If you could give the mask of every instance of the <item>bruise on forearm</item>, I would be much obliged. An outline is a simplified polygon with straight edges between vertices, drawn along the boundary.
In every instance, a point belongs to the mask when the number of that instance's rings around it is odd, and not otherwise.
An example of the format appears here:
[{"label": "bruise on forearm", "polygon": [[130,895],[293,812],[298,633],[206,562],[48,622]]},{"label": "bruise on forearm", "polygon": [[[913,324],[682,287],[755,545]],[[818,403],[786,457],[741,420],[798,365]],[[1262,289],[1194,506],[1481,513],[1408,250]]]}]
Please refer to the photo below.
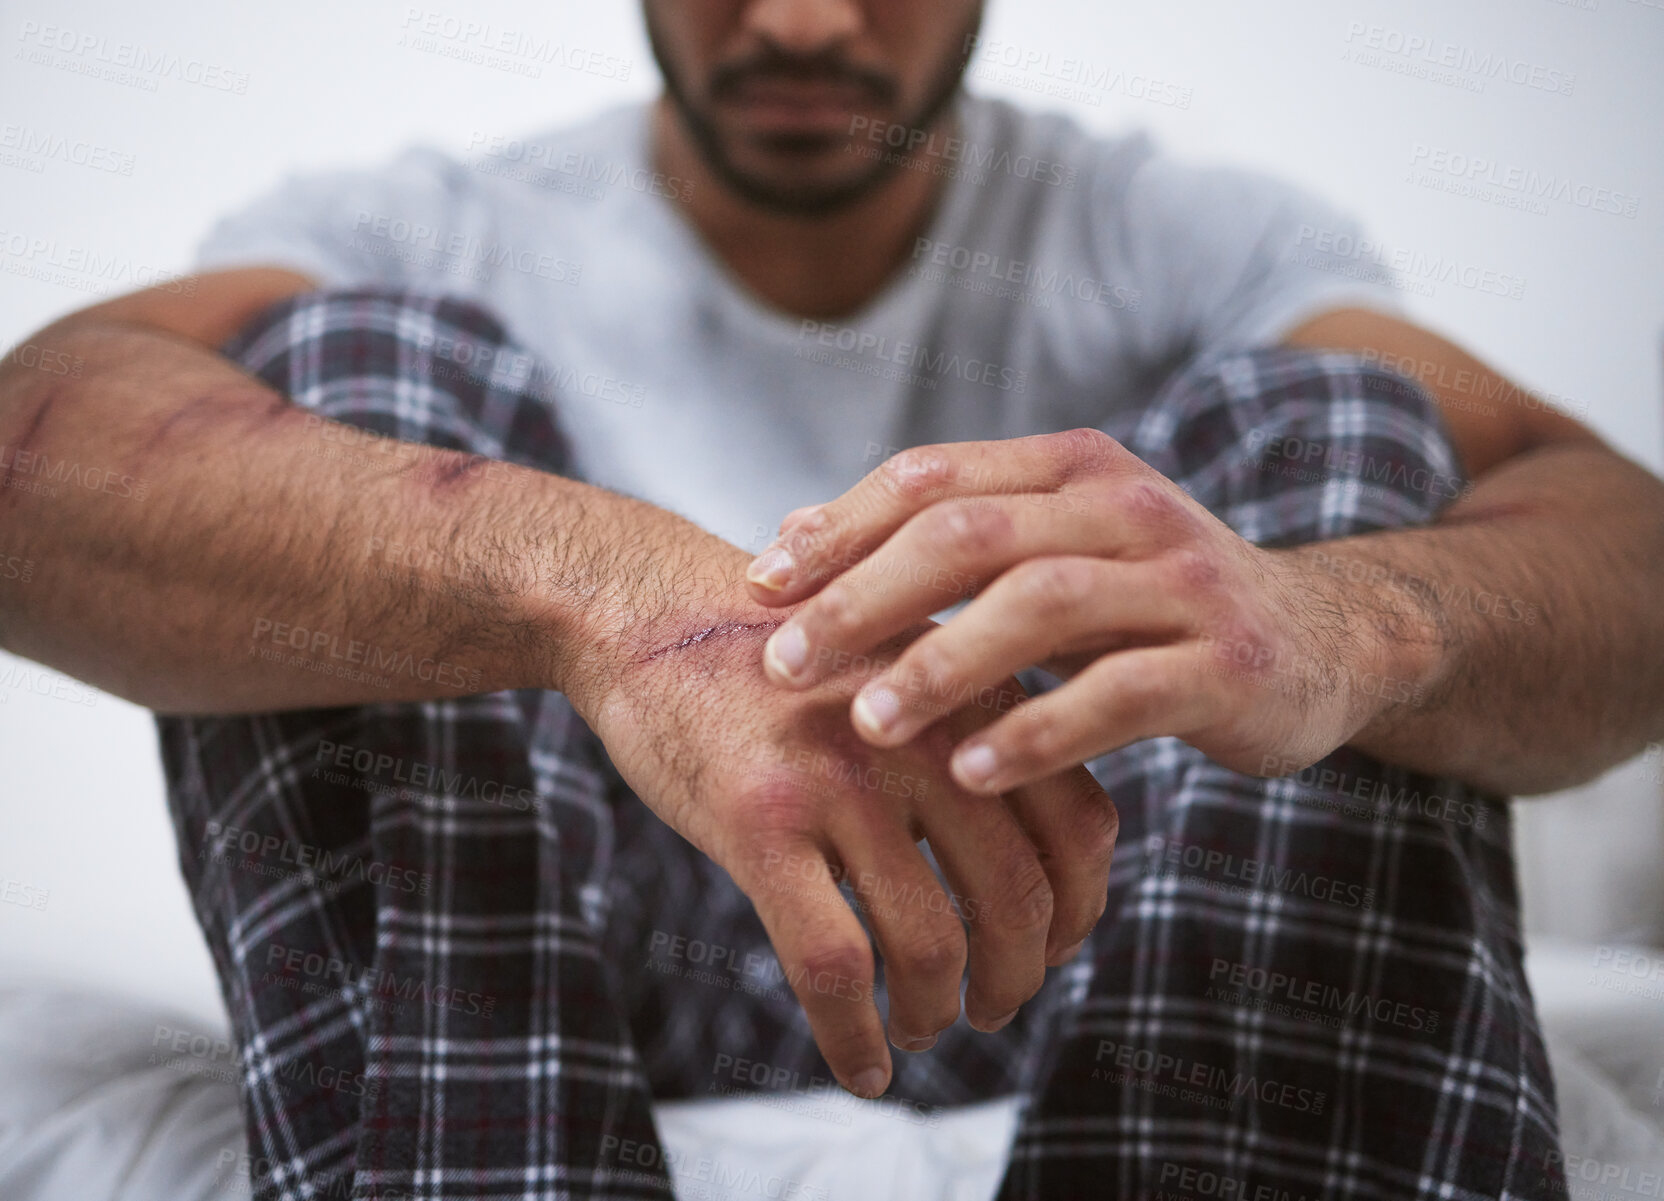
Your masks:
[{"label": "bruise on forearm", "polygon": [[252,433],[300,415],[301,410],[285,397],[265,387],[247,388],[233,382],[194,396],[154,422],[151,429],[134,448],[133,473],[140,476],[145,463],[164,453],[171,439],[184,440],[223,428],[229,421],[244,421]]},{"label": "bruise on forearm", "polygon": [[[0,541],[20,532],[53,545],[45,586],[0,596],[6,646],[145,704],[172,711],[219,712],[426,698],[435,693],[409,683],[368,695],[330,678],[248,659],[250,631],[260,619],[479,667],[480,692],[531,686],[583,692],[647,656],[760,636],[781,618],[745,600],[744,553],[662,509],[555,475],[452,449],[403,441],[299,407],[215,353],[180,337],[109,322],[84,322],[58,332],[91,368],[75,381],[0,373],[0,444],[37,446],[143,474],[150,486],[145,504],[114,508],[106,497],[75,494],[43,510],[17,489],[0,489]],[[412,562],[377,558],[376,537],[420,548]],[[340,442],[354,454],[321,453]]]},{"label": "bruise on forearm", "polygon": [[[528,591],[529,570],[516,560],[515,523],[550,519],[546,498],[523,489],[536,472],[502,465],[522,479],[522,489],[502,498],[472,486],[484,475],[479,457],[425,446],[421,456],[361,471],[317,453],[315,426],[351,430],[304,410],[211,351],[171,335],[87,322],[60,333],[91,369],[74,381],[0,374],[0,443],[107,470],[137,472],[147,485],[141,504],[77,490],[47,499],[0,487],[0,544],[41,545],[40,587],[0,593],[4,645],[140,703],[171,711],[224,712],[373,700],[425,699],[426,681],[395,682],[370,695],[334,678],[250,658],[250,631],[278,621],[424,659],[467,659],[491,689],[538,682],[549,630],[513,602]],[[370,538],[377,533],[423,545],[423,558],[411,570],[385,570],[373,557]],[[465,560],[466,588],[438,589],[430,563]],[[0,483],[9,483],[18,463],[8,454]]]}]

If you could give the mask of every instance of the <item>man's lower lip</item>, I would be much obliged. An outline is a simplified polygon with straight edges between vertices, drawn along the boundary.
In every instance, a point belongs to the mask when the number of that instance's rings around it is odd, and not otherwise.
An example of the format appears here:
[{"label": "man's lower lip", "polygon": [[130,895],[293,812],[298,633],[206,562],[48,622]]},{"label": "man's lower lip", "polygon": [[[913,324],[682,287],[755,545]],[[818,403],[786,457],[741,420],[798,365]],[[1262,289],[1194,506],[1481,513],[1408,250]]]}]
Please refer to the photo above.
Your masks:
[{"label": "man's lower lip", "polygon": [[802,90],[759,88],[726,97],[726,104],[745,113],[801,113],[812,116],[821,116],[830,113],[841,116],[852,116],[867,105],[867,97],[853,88],[806,88]]},{"label": "man's lower lip", "polygon": [[731,102],[731,109],[747,123],[773,130],[797,130],[819,132],[838,131],[847,133],[860,109],[846,102],[801,102],[758,99]]}]

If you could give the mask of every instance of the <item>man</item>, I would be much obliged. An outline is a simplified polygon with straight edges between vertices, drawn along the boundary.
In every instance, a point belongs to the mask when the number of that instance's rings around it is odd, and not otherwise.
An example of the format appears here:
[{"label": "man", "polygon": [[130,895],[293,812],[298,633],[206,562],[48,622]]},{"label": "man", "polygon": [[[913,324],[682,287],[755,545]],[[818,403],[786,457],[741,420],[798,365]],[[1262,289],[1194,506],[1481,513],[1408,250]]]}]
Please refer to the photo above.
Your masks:
[{"label": "man", "polygon": [[[1029,1098],[1003,1197],[1142,1195],[1224,1180],[1241,1196],[1561,1196],[1551,1086],[1521,975],[1503,792],[1541,791],[1590,776],[1664,730],[1664,633],[1646,601],[1664,568],[1660,483],[1456,348],[1394,316],[1388,288],[1350,279],[1332,248],[1352,227],[1320,204],[1256,177],[1177,166],[1140,139],[1106,141],[958,90],[982,11],[973,0],[894,5],[858,0],[645,3],[666,90],[660,101],[461,163],[414,151],[385,169],[296,182],[217,229],[191,282],[94,305],[31,339],[83,358],[75,381],[6,364],[0,436],[11,449],[0,536],[42,563],[36,586],[0,590],[5,645],[168,714],[162,740],[182,856],[240,1040],[258,1196],[665,1196],[647,1098],[834,1078],[854,1093],[934,1106],[1019,1090]],[[28,466],[71,457],[145,482],[143,501],[28,492]],[[690,938],[723,950],[723,989],[664,979]],[[1039,664],[1065,682],[1023,703],[1011,673]],[[1427,381],[1428,397],[1371,361]]]}]

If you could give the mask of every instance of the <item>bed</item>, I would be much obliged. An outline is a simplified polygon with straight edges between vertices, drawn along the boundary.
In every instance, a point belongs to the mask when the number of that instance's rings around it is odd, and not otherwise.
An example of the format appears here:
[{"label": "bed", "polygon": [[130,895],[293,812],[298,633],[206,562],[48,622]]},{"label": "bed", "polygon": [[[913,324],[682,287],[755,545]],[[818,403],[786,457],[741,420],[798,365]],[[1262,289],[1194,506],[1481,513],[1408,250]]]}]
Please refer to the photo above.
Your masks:
[{"label": "bed", "polygon": [[[0,966],[0,1198],[13,1201],[223,1201],[250,1195],[232,1055],[223,1031],[163,1009],[10,970]],[[684,1101],[655,1108],[678,1198],[701,1201],[788,1196],[805,1201],[889,1197],[934,1201],[989,1201],[998,1186],[1018,1116],[1015,1097],[950,1112],[933,1128],[896,1120],[894,1110],[849,1098],[831,1109],[809,1097]],[[1528,961],[1560,1094],[1565,1164],[1575,1198],[1664,1195],[1664,950],[1549,941],[1533,947]]]}]

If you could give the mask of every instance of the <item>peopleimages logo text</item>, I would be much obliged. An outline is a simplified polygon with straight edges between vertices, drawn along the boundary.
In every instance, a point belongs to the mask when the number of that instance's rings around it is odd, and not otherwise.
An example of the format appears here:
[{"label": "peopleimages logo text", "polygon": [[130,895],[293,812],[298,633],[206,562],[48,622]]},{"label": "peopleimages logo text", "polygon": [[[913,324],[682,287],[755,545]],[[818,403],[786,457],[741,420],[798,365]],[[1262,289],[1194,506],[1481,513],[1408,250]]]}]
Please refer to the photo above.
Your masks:
[{"label": "peopleimages logo text", "polygon": [[799,338],[806,343],[877,362],[886,363],[928,378],[956,378],[972,383],[990,386],[1002,391],[1025,392],[1028,384],[1027,372],[985,360],[851,327],[805,319],[801,322]]}]

